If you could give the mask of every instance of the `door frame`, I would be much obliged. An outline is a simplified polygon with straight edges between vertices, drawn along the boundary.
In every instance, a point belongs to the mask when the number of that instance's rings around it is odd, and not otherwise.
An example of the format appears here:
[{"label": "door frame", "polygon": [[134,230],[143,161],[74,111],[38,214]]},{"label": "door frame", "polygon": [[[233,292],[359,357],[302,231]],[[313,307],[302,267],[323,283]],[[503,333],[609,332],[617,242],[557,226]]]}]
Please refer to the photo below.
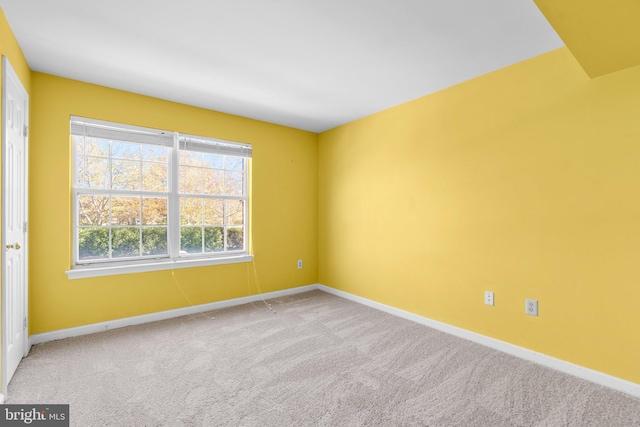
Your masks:
[{"label": "door frame", "polygon": [[[1,221],[0,235],[0,248],[2,263],[0,268],[1,294],[1,314],[2,324],[0,340],[1,350],[1,362],[2,388],[0,397],[2,401],[6,398],[8,385],[7,374],[8,370],[6,352],[5,339],[7,319],[6,282],[6,253],[5,249],[6,241],[6,233],[1,232],[4,227],[4,207],[6,203],[6,180],[2,179],[0,214]],[[2,55],[2,81],[1,85],[2,95],[2,126],[0,150],[2,168],[0,172],[0,178],[4,178],[4,173],[7,159],[4,155],[7,137],[7,108],[6,89],[8,81],[12,81],[23,93],[26,100],[25,113],[25,126],[29,127],[29,96],[7,57]],[[25,227],[24,252],[24,308],[25,318],[27,322],[23,335],[24,339],[23,346],[23,357],[29,353],[28,322],[28,288],[28,228]],[[24,168],[25,180],[24,184],[25,192],[25,218],[28,222],[28,136],[25,136],[24,158],[25,162]]]}]

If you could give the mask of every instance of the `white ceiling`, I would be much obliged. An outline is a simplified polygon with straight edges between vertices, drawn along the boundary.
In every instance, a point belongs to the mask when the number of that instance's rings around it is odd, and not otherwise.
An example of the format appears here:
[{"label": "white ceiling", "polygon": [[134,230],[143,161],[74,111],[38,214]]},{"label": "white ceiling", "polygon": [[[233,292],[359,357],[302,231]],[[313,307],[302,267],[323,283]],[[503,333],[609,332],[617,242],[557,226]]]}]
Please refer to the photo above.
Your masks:
[{"label": "white ceiling", "polygon": [[563,46],[562,42],[531,0],[186,0],[172,1],[142,0],[0,0],[0,4],[33,70],[297,128],[320,132]]}]

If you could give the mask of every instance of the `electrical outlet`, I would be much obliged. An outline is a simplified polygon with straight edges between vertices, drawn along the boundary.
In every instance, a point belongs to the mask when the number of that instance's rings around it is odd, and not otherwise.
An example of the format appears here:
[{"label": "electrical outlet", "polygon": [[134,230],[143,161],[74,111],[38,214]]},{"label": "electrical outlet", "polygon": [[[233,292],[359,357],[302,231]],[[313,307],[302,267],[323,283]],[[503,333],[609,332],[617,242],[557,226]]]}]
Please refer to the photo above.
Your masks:
[{"label": "electrical outlet", "polygon": [[297,267],[298,269],[302,269],[303,267],[303,262],[302,260],[298,260],[297,263]]},{"label": "electrical outlet", "polygon": [[538,301],[533,299],[526,299],[525,304],[525,313],[529,315],[536,316],[538,316]]},{"label": "electrical outlet", "polygon": [[484,296],[484,302],[486,305],[493,306],[494,304],[494,293],[490,291],[485,291]]}]

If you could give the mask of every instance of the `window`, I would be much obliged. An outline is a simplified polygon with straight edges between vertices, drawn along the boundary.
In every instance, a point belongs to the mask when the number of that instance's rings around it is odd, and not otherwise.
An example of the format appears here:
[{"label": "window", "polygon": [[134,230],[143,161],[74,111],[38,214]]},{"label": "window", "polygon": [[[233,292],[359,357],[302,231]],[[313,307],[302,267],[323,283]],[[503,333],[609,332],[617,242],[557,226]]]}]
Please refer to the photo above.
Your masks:
[{"label": "window", "polygon": [[172,262],[197,259],[224,259],[247,254],[247,186],[248,160],[251,156],[251,146],[189,135],[73,117],[71,127],[74,162],[73,188],[74,202],[74,267],[97,267]]}]

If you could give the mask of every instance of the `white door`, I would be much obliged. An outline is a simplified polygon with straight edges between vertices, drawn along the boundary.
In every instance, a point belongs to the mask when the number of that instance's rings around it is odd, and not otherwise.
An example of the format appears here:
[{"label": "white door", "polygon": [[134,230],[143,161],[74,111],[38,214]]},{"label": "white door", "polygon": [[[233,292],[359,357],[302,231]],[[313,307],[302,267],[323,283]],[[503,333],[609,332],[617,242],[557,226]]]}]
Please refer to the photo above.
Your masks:
[{"label": "white door", "polygon": [[27,174],[28,95],[6,57],[2,57],[2,239],[2,384],[3,392],[6,396],[7,386],[20,362],[28,351],[27,328]]}]

